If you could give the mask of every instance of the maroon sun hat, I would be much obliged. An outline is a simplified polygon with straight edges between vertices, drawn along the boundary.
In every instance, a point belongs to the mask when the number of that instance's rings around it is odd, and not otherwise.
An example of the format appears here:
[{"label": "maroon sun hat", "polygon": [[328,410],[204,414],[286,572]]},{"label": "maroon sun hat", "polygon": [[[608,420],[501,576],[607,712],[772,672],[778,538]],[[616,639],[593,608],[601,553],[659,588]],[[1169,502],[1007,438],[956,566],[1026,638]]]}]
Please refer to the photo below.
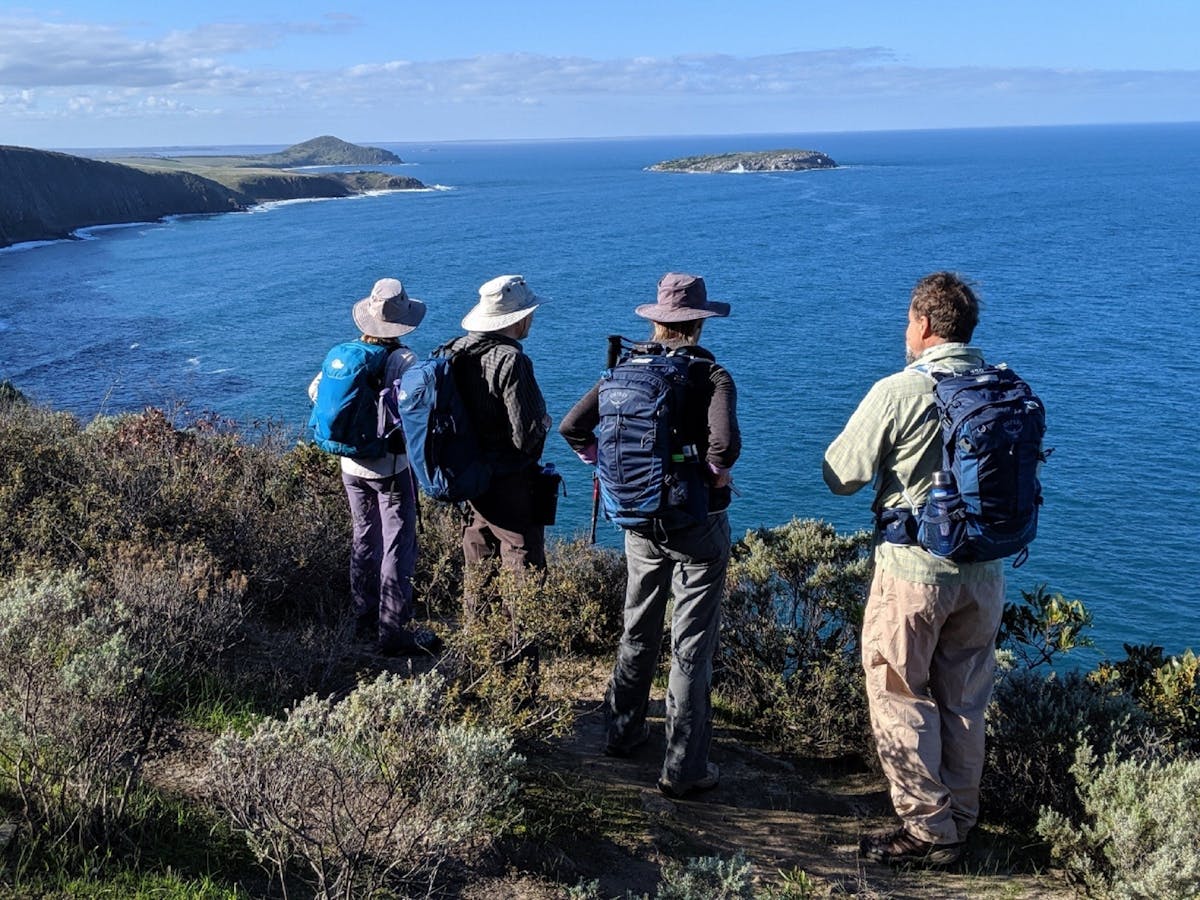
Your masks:
[{"label": "maroon sun hat", "polygon": [[663,276],[658,283],[656,303],[637,306],[635,314],[652,321],[666,323],[690,321],[711,317],[724,317],[730,314],[730,305],[724,302],[708,300],[705,283],[702,277],[684,273],[671,272]]}]

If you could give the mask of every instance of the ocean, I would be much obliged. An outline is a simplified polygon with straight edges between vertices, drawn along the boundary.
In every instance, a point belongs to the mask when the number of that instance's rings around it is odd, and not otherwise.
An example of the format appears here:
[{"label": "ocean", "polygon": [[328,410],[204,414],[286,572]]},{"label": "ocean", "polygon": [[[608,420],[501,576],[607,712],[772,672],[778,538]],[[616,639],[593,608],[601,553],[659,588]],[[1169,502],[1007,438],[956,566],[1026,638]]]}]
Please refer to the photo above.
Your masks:
[{"label": "ocean", "polygon": [[[800,517],[822,517],[844,531],[870,527],[869,489],[850,499],[831,496],[821,480],[821,454],[873,381],[902,366],[908,293],[918,277],[937,269],[955,269],[973,280],[985,306],[975,340],[993,362],[1005,361],[1032,384],[1046,404],[1053,457],[1044,470],[1045,507],[1028,563],[1007,573],[1011,599],[1042,582],[1093,610],[1096,655],[1120,656],[1122,643],[1157,643],[1171,652],[1200,647],[1200,487],[1199,324],[1200,124],[520,142],[384,143],[407,162],[389,170],[419,178],[438,190],[268,205],[253,211],[93,231],[89,239],[0,251],[0,374],[37,400],[85,417],[157,405],[303,428],[309,410],[305,388],[331,343],[354,336],[349,307],[381,276],[398,276],[430,309],[409,343],[422,354],[455,335],[480,283],[499,273],[520,273],[546,298],[526,344],[553,415],[558,419],[600,374],[608,333],[642,338],[648,327],[631,310],[653,300],[656,279],[669,269],[703,274],[712,297],[732,303],[734,315],[707,326],[704,341],[737,379],[745,451],[734,473],[741,496],[730,511],[735,533]],[[836,170],[776,174],[688,175],[645,172],[653,162],[687,154],[789,147],[821,150],[841,164]],[[590,508],[590,475],[555,435],[544,456],[566,472],[569,496],[560,503],[558,536],[586,531]],[[601,541],[617,547],[620,532],[602,523]]]}]

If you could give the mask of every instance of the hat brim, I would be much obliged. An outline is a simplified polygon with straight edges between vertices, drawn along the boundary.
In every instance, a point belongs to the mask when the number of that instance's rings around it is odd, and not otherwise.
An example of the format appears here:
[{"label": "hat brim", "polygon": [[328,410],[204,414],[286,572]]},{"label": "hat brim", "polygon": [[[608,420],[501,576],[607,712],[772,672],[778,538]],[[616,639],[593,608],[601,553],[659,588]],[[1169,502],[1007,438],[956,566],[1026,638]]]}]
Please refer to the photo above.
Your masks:
[{"label": "hat brim", "polygon": [[389,322],[371,315],[366,308],[371,298],[365,298],[357,302],[352,309],[353,321],[363,334],[375,337],[398,337],[412,332],[425,317],[426,307],[423,301],[409,297],[409,321],[401,322]]},{"label": "hat brim", "polygon": [[634,310],[635,314],[652,321],[665,323],[691,321],[712,317],[726,317],[730,314],[731,308],[730,304],[718,301],[707,301],[703,307],[693,308],[674,308],[666,307],[656,303],[641,305]]},{"label": "hat brim", "polygon": [[465,331],[484,332],[489,332],[501,330],[522,320],[536,310],[541,303],[540,296],[535,303],[520,310],[501,314],[486,314],[481,309],[482,304],[478,304],[462,319],[461,326]]}]

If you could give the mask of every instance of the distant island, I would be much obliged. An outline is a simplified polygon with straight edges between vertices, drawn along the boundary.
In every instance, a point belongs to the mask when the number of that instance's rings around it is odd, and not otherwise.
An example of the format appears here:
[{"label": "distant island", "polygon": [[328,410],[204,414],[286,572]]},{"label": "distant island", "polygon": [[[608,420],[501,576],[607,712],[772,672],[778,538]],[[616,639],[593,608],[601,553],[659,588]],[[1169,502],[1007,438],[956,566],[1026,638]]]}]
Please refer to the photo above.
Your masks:
[{"label": "distant island", "polygon": [[782,150],[739,152],[685,157],[657,163],[648,167],[648,171],[700,173],[738,173],[795,171],[836,168],[836,162],[820,151],[787,149]]},{"label": "distant island", "polygon": [[171,215],[239,211],[266,201],[344,197],[374,191],[419,190],[427,188],[419,179],[374,171],[312,173],[293,171],[301,166],[395,165],[401,158],[383,149],[356,145],[325,135],[272,154],[240,156],[144,157],[100,160],[22,147],[0,146],[0,247],[23,242],[67,238],[80,229],[102,225],[160,220]]}]

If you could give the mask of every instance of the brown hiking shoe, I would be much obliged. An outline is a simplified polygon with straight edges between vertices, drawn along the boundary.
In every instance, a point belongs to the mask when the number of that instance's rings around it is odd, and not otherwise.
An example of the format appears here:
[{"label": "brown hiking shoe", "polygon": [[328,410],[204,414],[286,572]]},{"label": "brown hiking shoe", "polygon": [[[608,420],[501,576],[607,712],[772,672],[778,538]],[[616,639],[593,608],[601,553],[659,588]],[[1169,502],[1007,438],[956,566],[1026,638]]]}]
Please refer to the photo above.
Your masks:
[{"label": "brown hiking shoe", "polygon": [[962,857],[964,843],[937,844],[915,837],[902,826],[893,830],[863,836],[860,842],[859,856],[865,860],[893,865],[907,865],[923,867],[939,867],[951,865]]}]

